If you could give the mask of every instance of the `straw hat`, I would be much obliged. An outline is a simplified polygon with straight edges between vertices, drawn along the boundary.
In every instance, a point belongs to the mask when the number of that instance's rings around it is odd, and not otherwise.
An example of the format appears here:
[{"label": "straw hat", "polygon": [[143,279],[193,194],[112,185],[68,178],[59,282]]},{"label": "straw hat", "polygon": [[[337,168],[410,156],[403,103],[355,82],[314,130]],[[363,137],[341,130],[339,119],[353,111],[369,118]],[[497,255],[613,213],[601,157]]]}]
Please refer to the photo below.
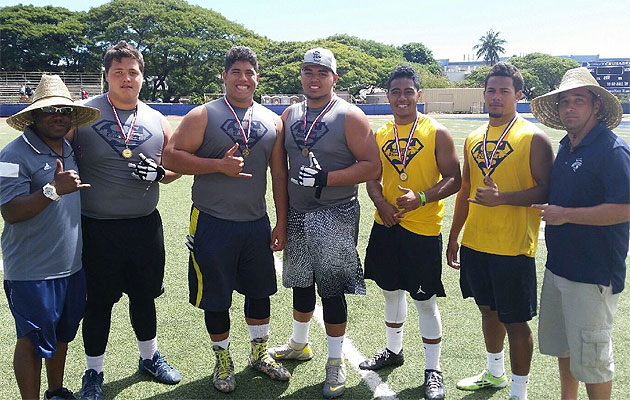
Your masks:
[{"label": "straw hat", "polygon": [[561,82],[559,88],[532,100],[531,105],[531,110],[536,119],[545,125],[556,129],[563,130],[564,126],[559,117],[557,109],[557,101],[559,93],[577,88],[584,87],[599,97],[601,101],[601,106],[598,115],[598,120],[604,123],[608,129],[614,129],[621,121],[623,112],[619,100],[607,90],[601,87],[586,67],[579,67],[568,70],[563,77]]},{"label": "straw hat", "polygon": [[73,101],[69,91],[66,86],[58,75],[42,75],[41,80],[34,93],[33,98],[33,102],[26,108],[10,117],[6,120],[7,124],[18,131],[22,131],[34,122],[32,111],[50,106],[72,106],[74,110],[72,116],[72,127],[75,128],[90,124],[98,119],[101,113],[98,109],[91,107],[81,105]]}]

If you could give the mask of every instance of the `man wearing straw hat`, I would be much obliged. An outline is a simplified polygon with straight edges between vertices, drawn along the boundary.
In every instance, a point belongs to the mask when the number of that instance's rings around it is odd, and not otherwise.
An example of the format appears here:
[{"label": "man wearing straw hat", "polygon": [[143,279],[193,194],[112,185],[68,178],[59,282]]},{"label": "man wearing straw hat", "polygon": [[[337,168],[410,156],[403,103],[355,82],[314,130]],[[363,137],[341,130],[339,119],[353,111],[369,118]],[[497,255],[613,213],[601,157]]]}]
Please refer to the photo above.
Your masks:
[{"label": "man wearing straw hat", "polygon": [[128,296],[131,324],[136,337],[139,353],[138,371],[162,383],[175,384],[181,380],[180,373],[167,363],[158,349],[155,299],[163,293],[165,255],[162,222],[157,207],[159,195],[159,183],[168,183],[180,176],[160,166],[162,152],[171,135],[171,127],[165,117],[138,99],[143,80],[144,63],[142,54],[134,47],[122,41],[107,50],[104,57],[105,76],[110,88],[107,93],[92,98],[85,103],[101,110],[102,116],[95,124],[75,130],[72,144],[77,154],[77,162],[84,180],[93,186],[81,196],[83,237],[84,242],[83,261],[87,279],[87,305],[82,327],[87,366],[80,395],[84,399],[102,399],[104,357],[110,329],[112,308],[125,292]]},{"label": "man wearing straw hat", "polygon": [[532,100],[532,112],[539,121],[552,128],[566,130],[567,134],[561,141],[552,172],[548,205],[536,204],[546,225],[545,234],[548,254],[541,296],[539,327],[539,345],[541,353],[558,357],[562,399],[576,399],[578,392],[578,381],[585,382],[589,399],[610,399],[614,369],[612,342],[613,321],[620,293],[624,288],[626,268],[625,259],[628,252],[630,219],[630,150],[627,144],[611,131],[621,122],[622,108],[617,98],[599,85],[586,68],[581,67],[567,71],[558,89]]},{"label": "man wearing straw hat", "polygon": [[89,184],[83,184],[76,170],[75,156],[70,145],[64,138],[69,130],[92,123],[101,115],[98,109],[74,104],[67,88],[58,75],[44,75],[34,94],[34,103],[7,119],[7,124],[24,133],[6,146],[0,153],[0,209],[5,222],[2,238],[2,250],[4,265],[4,285],[9,307],[15,319],[17,338],[13,363],[15,375],[22,398],[39,398],[40,392],[41,358],[45,358],[48,381],[44,399],[74,399],[72,392],[62,386],[68,343],[74,339],[85,308],[86,298],[85,277],[81,261],[82,241],[79,190],[89,188]]}]

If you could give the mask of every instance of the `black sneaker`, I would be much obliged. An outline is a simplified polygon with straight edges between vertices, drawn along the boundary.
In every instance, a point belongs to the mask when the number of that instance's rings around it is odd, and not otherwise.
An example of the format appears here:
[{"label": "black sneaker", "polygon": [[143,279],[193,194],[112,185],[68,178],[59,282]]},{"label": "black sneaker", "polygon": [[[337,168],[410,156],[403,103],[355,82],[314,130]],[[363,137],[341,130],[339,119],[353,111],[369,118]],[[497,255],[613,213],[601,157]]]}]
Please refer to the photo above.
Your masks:
[{"label": "black sneaker", "polygon": [[158,350],[156,351],[151,359],[145,359],[147,360],[140,359],[139,364],[138,371],[143,374],[149,375],[159,382],[167,384],[178,384],[181,380],[181,376],[179,372],[168,363]]},{"label": "black sneaker", "polygon": [[93,369],[87,369],[82,379],[82,388],[79,393],[79,400],[103,400],[102,388],[104,377],[102,372],[98,373]]},{"label": "black sneaker", "polygon": [[424,384],[425,388],[425,399],[430,400],[441,400],[445,398],[445,386],[444,388],[442,373],[439,371],[428,369],[425,372],[425,380]]},{"label": "black sneaker", "polygon": [[76,398],[72,392],[63,386],[62,388],[56,390],[51,392],[47,389],[44,394],[44,399],[51,400],[76,400]]},{"label": "black sneaker", "polygon": [[398,366],[404,364],[404,359],[403,350],[401,349],[400,353],[396,354],[387,348],[384,349],[372,357],[360,363],[359,368],[365,370],[378,370],[387,366]]}]

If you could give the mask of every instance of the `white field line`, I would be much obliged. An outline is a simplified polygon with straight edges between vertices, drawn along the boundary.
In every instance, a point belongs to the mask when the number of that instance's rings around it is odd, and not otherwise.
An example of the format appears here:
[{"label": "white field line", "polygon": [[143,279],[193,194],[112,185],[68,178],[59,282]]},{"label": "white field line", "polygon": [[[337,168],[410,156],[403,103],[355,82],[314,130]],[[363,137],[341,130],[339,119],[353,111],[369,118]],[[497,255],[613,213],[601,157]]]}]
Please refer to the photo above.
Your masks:
[{"label": "white field line", "polygon": [[[373,394],[375,398],[391,400],[398,400],[397,396],[395,392],[389,388],[387,384],[383,382],[378,374],[372,371],[367,371],[359,369],[359,365],[366,357],[355,347],[350,338],[346,336],[343,343],[343,352],[346,359],[349,363],[362,378]],[[322,328],[325,329],[322,309],[320,305],[316,304],[313,316]],[[275,255],[274,256],[276,271],[279,276],[282,276],[282,260]]]}]

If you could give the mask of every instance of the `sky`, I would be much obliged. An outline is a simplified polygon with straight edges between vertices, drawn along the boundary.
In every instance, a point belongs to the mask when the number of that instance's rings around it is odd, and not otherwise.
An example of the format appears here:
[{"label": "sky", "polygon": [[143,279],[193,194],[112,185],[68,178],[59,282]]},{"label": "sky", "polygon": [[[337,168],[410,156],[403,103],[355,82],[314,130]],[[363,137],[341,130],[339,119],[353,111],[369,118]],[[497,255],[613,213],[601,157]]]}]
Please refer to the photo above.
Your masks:
[{"label": "sky", "polygon": [[[506,40],[504,56],[523,55],[533,52],[540,52],[556,55],[598,55],[602,58],[630,58],[630,0],[546,0],[502,1],[488,0],[475,2],[455,0],[379,0],[318,0],[314,1],[286,0],[267,1],[263,0],[187,0],[191,3],[217,11],[230,20],[241,24],[256,33],[278,41],[303,41],[323,38],[342,33],[396,46],[412,42],[421,42],[432,51],[436,59],[448,58],[452,61],[475,60],[473,47],[488,30],[500,31],[500,37]],[[107,0],[56,1],[50,0],[0,0],[0,6],[23,4],[61,6],[77,11],[85,11],[108,2]]]}]

